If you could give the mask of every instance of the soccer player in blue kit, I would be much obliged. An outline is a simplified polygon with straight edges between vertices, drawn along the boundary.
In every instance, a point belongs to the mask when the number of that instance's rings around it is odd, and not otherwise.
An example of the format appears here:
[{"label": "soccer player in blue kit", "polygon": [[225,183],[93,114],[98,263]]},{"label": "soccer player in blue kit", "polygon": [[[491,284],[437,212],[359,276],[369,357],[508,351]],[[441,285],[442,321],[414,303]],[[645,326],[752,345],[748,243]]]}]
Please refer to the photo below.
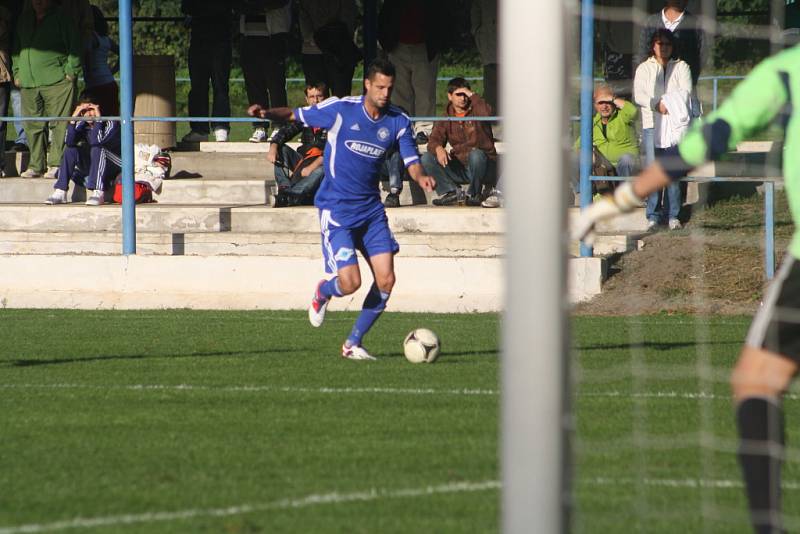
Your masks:
[{"label": "soccer player in blue kit", "polygon": [[317,328],[323,323],[326,307],[332,298],[353,294],[361,285],[361,276],[355,251],[360,251],[372,271],[374,281],[363,303],[362,310],[342,347],[342,357],[355,360],[375,360],[362,345],[362,339],[384,310],[395,282],[394,256],[400,248],[391,232],[381,199],[378,184],[385,153],[396,144],[410,176],[425,190],[431,192],[435,186],[435,180],[424,172],[415,144],[411,120],[401,109],[390,104],[395,76],[395,67],[387,60],[377,59],[368,68],[364,82],[365,94],[357,97],[330,98],[316,105],[297,109],[283,108],[265,109],[258,105],[250,106],[248,114],[275,121],[299,121],[310,127],[326,128],[328,133],[324,156],[325,177],[315,197],[315,205],[319,210],[323,255],[326,272],[336,276],[318,283],[308,313],[311,324]]}]

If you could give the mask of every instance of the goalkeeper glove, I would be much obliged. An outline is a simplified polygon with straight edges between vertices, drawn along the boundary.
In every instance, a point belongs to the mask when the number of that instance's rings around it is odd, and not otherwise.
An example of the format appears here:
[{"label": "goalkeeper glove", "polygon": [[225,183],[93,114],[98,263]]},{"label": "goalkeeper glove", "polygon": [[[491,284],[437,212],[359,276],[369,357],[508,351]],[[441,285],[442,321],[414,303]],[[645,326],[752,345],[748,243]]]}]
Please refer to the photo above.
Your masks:
[{"label": "goalkeeper glove", "polygon": [[572,238],[582,241],[591,247],[596,237],[595,226],[599,221],[612,218],[641,206],[643,202],[635,195],[631,182],[625,182],[614,191],[613,195],[606,195],[593,203],[581,212],[572,229]]}]

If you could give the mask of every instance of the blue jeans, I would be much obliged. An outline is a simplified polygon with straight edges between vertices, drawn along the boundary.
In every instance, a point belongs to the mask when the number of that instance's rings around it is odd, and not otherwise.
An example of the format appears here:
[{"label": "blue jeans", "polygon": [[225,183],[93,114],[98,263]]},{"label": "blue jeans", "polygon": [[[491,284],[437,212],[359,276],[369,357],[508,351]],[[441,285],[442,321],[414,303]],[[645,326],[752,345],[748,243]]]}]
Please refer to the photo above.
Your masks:
[{"label": "blue jeans", "polygon": [[405,173],[405,167],[401,158],[399,150],[392,149],[384,161],[384,167],[383,172],[388,176],[389,188],[390,192],[398,194],[403,190],[403,181]]},{"label": "blue jeans", "polygon": [[484,185],[494,185],[494,179],[496,162],[489,159],[485,152],[479,149],[471,149],[466,166],[456,158],[452,158],[446,167],[441,166],[433,153],[426,153],[422,155],[422,164],[427,174],[433,176],[436,181],[436,191],[439,196],[456,191],[458,185],[469,184],[467,195],[474,198],[480,195]]},{"label": "blue jeans", "polygon": [[307,176],[301,178],[292,184],[291,177],[291,169],[294,169],[301,160],[300,154],[287,145],[283,145],[280,149],[281,164],[275,164],[275,178],[279,188],[284,189],[288,193],[302,201],[307,201],[312,200],[324,176],[324,166],[319,166]]},{"label": "blue jeans", "polygon": [[[12,87],[10,94],[11,106],[13,115],[19,117],[24,115],[22,110],[21,95],[19,89]],[[24,130],[22,121],[15,121],[14,126],[17,132],[15,143],[28,146],[28,141]]]},{"label": "blue jeans", "polygon": [[[665,222],[671,219],[677,219],[682,205],[680,186],[679,182],[673,182],[663,190],[650,194],[647,199],[646,208],[646,216],[649,221],[653,221],[657,223]],[[657,156],[677,153],[677,147],[671,147],[663,149],[656,149],[654,143],[654,131],[651,127],[643,130],[642,144],[645,151],[645,164],[648,165],[652,163]]]}]

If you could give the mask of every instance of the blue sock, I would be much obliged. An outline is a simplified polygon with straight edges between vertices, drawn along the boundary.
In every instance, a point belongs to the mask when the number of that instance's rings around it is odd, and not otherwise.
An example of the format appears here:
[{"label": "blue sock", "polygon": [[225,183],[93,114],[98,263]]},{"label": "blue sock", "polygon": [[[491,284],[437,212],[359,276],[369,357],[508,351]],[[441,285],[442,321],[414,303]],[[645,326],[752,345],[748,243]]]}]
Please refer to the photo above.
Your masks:
[{"label": "blue sock", "polygon": [[354,326],[346,342],[346,346],[360,345],[363,337],[369,330],[384,310],[387,302],[390,296],[390,293],[383,292],[378,289],[377,285],[373,283],[366,297],[362,306],[362,310],[356,321]]},{"label": "blue sock", "polygon": [[335,277],[325,282],[319,286],[319,296],[323,297],[326,300],[330,300],[334,296],[339,297],[343,296],[340,288],[338,282],[338,277]]}]

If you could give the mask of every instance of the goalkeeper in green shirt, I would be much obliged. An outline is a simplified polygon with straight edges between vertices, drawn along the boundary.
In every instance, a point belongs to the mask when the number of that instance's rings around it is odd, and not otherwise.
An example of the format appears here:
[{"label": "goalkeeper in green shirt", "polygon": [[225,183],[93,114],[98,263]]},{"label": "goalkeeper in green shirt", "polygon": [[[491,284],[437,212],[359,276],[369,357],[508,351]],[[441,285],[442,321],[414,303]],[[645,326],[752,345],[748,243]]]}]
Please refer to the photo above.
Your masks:
[{"label": "goalkeeper in green shirt", "polygon": [[782,532],[780,485],[781,460],[784,454],[784,427],[781,398],[800,366],[800,228],[800,107],[800,44],[764,60],[742,81],[719,109],[693,126],[679,145],[677,156],[656,161],[632,181],[617,188],[612,196],[604,197],[584,210],[574,226],[573,236],[592,244],[595,223],[641,206],[643,199],[685,175],[692,169],[710,160],[717,160],[741,141],[776,122],[785,127],[785,146],[783,164],[785,187],[793,220],[796,228],[788,252],[778,273],[767,289],[762,306],[753,321],[731,378],[740,444],[738,455],[744,478],[753,529],[759,533]]}]

